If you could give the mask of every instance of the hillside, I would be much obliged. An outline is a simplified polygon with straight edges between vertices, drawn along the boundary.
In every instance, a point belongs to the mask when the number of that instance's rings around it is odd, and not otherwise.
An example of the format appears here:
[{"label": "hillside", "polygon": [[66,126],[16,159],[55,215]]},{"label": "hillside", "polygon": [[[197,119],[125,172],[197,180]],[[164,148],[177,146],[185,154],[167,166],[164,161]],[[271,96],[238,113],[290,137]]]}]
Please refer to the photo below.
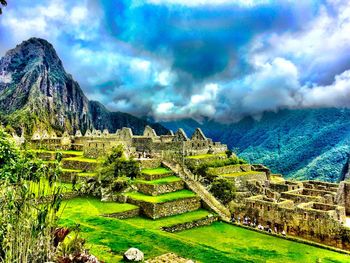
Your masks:
[{"label": "hillside", "polygon": [[140,133],[147,124],[153,126],[159,134],[167,133],[167,129],[158,124],[150,123],[128,114],[117,112],[110,112],[99,103],[89,101],[76,81],[65,70],[61,61],[52,45],[45,40],[37,38],[32,38],[9,50],[6,54],[0,61],[0,123],[10,126],[19,131],[23,126],[28,134],[31,134],[36,128],[54,130],[60,132],[67,130],[72,133],[78,129],[84,130],[94,127],[98,129],[108,128],[112,132],[119,128],[126,126],[134,129],[135,133]]},{"label": "hillside", "polygon": [[279,173],[291,178],[302,179],[311,179],[329,181],[335,182],[341,180],[343,175],[342,171],[347,161],[350,150],[350,110],[338,109],[326,109],[284,110],[275,113],[265,113],[259,121],[254,120],[251,118],[246,118],[237,123],[225,125],[209,121],[199,124],[192,120],[188,120],[175,122],[163,123],[167,128],[172,129],[182,126],[185,128],[186,132],[190,134],[196,126],[200,126],[207,136],[227,144],[232,148],[237,150],[241,157],[245,158],[251,162],[258,163],[262,163],[270,167],[274,172]]}]

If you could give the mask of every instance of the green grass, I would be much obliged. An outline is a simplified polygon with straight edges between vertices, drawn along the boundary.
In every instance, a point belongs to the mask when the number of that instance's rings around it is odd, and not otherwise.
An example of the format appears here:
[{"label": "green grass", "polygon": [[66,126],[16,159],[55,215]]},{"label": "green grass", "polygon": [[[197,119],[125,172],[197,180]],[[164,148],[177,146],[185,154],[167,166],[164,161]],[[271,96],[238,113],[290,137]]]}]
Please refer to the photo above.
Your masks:
[{"label": "green grass", "polygon": [[197,195],[191,191],[187,190],[180,190],[182,191],[178,191],[164,194],[156,196],[151,196],[147,195],[137,192],[126,193],[125,195],[137,200],[140,200],[153,203],[160,203],[173,201],[179,199],[191,197],[193,197]]},{"label": "green grass", "polygon": [[[158,229],[166,223],[172,224],[190,218],[195,218],[196,214],[187,214],[155,220],[138,217],[124,220],[97,216],[102,212],[114,210],[107,204],[91,198],[76,198],[62,203],[64,208],[60,221],[60,225],[73,226],[78,223],[81,227],[83,237],[87,240],[86,244],[92,253],[107,263],[122,261],[122,255],[129,247],[136,247],[143,251],[146,259],[170,252],[204,263],[241,262],[273,262],[290,263],[295,262],[312,263],[316,262],[331,263],[350,262],[350,256],[287,240],[266,235],[234,226],[219,222],[215,223],[210,226],[202,227],[177,233],[167,233]],[[206,213],[199,209],[198,216]]]},{"label": "green grass", "polygon": [[142,171],[141,171],[143,174],[152,175],[165,174],[172,173],[172,171],[166,168],[160,167],[159,168],[149,169],[142,169]]},{"label": "green grass", "polygon": [[283,177],[277,176],[270,176],[270,181],[274,183],[281,183],[285,182],[285,179]]},{"label": "green grass", "polygon": [[230,177],[246,176],[257,174],[262,174],[262,172],[254,171],[249,171],[247,172],[239,172],[227,174],[222,174],[219,176]]},{"label": "green grass", "polygon": [[62,192],[65,193],[72,192],[72,184],[68,183],[54,182],[52,186],[49,185],[49,181],[47,179],[43,178],[41,178],[39,182],[29,182],[29,188],[32,193],[34,193],[35,196],[38,196],[39,192],[42,193],[43,190],[44,192],[44,196],[50,195],[55,188],[59,186],[62,187]]},{"label": "green grass", "polygon": [[138,180],[140,179],[134,180],[134,183],[138,183],[154,185],[158,185],[167,184],[169,183],[181,181],[182,179],[176,176],[171,176],[167,177],[155,180],[150,181],[144,180]]},{"label": "green grass", "polygon": [[89,172],[82,172],[77,174],[79,175],[77,176],[88,177],[92,177],[97,176],[97,173]]},{"label": "green grass", "polygon": [[61,168],[62,172],[77,173],[81,173],[82,171],[82,170],[68,169],[62,169]]},{"label": "green grass", "polygon": [[41,149],[31,149],[27,151],[31,152],[40,153],[45,153],[56,154],[54,153],[59,152],[63,154],[68,154],[80,156],[83,156],[83,151],[64,150],[60,151],[53,151]]},{"label": "green grass", "polygon": [[181,214],[162,218],[155,220],[148,218],[140,217],[136,217],[123,220],[125,221],[132,224],[137,226],[141,226],[147,229],[159,229],[164,226],[170,226],[176,224],[188,222],[197,220],[205,217],[213,213],[207,212],[209,211],[202,209],[198,209],[200,210],[197,210]]},{"label": "green grass", "polygon": [[73,157],[65,158],[62,160],[69,161],[77,161],[82,162],[97,163],[101,161],[97,159],[88,158],[79,156],[80,157]]},{"label": "green grass", "polygon": [[222,156],[226,156],[226,154],[225,153],[222,153],[218,154],[204,154],[200,155],[186,156],[186,158],[193,159],[199,159],[210,158]]}]

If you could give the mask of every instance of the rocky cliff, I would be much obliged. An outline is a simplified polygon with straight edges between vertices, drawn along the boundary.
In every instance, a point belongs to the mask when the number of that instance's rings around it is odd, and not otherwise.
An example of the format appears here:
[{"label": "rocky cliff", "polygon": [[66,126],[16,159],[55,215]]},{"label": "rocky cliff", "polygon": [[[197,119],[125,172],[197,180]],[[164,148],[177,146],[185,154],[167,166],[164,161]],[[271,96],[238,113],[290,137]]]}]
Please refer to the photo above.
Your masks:
[{"label": "rocky cliff", "polygon": [[[36,38],[30,38],[6,53],[4,57],[0,59],[0,122],[19,130],[20,128],[25,127],[27,133],[31,133],[35,128],[48,129],[53,129],[59,132],[66,130],[73,132],[78,129],[84,130],[94,127],[100,129],[108,128],[113,132],[118,128],[125,126],[135,129],[135,133],[139,133],[148,123],[131,115],[118,112],[114,113],[110,112],[100,104],[95,102],[90,102],[84,94],[78,83],[65,70],[60,59],[52,45],[45,40]],[[165,128],[160,125],[151,124],[160,134],[168,132]]]}]

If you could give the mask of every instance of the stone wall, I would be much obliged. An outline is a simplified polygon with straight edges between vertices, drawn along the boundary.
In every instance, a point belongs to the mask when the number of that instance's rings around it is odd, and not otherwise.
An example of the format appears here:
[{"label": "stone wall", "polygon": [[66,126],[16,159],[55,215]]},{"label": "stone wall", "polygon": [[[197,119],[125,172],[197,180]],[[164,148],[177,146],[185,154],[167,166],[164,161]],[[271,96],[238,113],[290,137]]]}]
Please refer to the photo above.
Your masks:
[{"label": "stone wall", "polygon": [[157,219],[163,217],[174,215],[196,210],[201,207],[200,197],[195,197],[185,198],[172,201],[163,203],[152,203],[133,199],[129,197],[128,198],[127,202],[136,205],[140,207],[143,214],[153,219]]},{"label": "stone wall", "polygon": [[115,213],[109,214],[103,214],[104,217],[110,217],[120,219],[125,219],[135,217],[139,215],[140,215],[140,208],[136,208],[131,210]]},{"label": "stone wall", "polygon": [[138,189],[138,191],[143,193],[147,195],[151,195],[154,196],[162,194],[167,193],[178,191],[184,189],[184,182],[182,181],[175,181],[177,182],[172,182],[164,184],[155,184],[137,183],[136,185]]},{"label": "stone wall", "polygon": [[87,162],[76,160],[71,160],[63,159],[62,161],[63,165],[61,165],[67,169],[72,169],[86,171],[94,171],[98,167],[99,163],[95,162]]},{"label": "stone wall", "polygon": [[350,181],[342,181],[339,186],[339,189],[337,193],[336,199],[338,204],[344,206],[347,214],[350,214]]},{"label": "stone wall", "polygon": [[218,175],[223,174],[227,174],[239,172],[244,172],[251,171],[251,165],[247,164],[237,164],[233,165],[229,165],[221,167],[212,167],[208,168],[208,172],[209,172],[212,174]]},{"label": "stone wall", "polygon": [[159,158],[153,158],[151,159],[142,159],[138,160],[140,163],[142,168],[145,169],[151,169],[156,168],[161,166],[161,159]]},{"label": "stone wall", "polygon": [[299,205],[295,205],[292,200],[283,200],[279,202],[272,201],[262,196],[254,196],[245,200],[246,204],[241,208],[243,209],[235,214],[236,219],[239,215],[242,219],[246,216],[257,219],[257,224],[261,224],[264,226],[270,226],[273,231],[275,226],[280,234],[283,229],[289,235],[297,236],[332,246],[344,249],[349,249],[349,231],[343,227],[342,223],[345,219],[345,209],[340,206],[331,205],[312,202]]},{"label": "stone wall", "polygon": [[162,227],[162,230],[173,233],[182,231],[198,227],[203,226],[211,225],[214,222],[218,221],[220,217],[211,215],[204,218],[203,218],[189,222],[181,223],[170,226]]},{"label": "stone wall", "polygon": [[236,187],[239,191],[241,191],[245,190],[248,183],[248,181],[253,181],[261,183],[259,184],[264,184],[267,179],[266,173],[262,172],[255,172],[257,173],[248,174],[240,176],[221,176],[223,177],[234,182]]}]

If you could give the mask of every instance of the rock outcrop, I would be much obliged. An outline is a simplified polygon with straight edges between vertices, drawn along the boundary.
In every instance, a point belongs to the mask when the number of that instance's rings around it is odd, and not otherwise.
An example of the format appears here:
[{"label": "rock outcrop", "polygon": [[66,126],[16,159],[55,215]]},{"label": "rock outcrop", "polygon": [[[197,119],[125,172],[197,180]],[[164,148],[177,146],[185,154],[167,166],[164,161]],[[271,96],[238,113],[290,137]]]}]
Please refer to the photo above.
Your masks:
[{"label": "rock outcrop", "polygon": [[85,130],[94,128],[102,130],[106,128],[113,132],[122,127],[131,127],[135,131],[141,133],[146,125],[150,125],[156,130],[158,134],[166,134],[169,130],[158,124],[151,124],[146,121],[128,114],[119,112],[109,112],[102,104],[93,101],[89,101],[78,84],[71,75],[66,72],[61,61],[52,45],[44,39],[34,38],[30,38],[6,53],[4,57],[0,59],[0,123],[7,124],[18,130],[25,127],[26,134],[30,134],[34,131],[34,127],[42,129],[61,131],[66,130],[73,134],[78,130],[86,131]]}]

